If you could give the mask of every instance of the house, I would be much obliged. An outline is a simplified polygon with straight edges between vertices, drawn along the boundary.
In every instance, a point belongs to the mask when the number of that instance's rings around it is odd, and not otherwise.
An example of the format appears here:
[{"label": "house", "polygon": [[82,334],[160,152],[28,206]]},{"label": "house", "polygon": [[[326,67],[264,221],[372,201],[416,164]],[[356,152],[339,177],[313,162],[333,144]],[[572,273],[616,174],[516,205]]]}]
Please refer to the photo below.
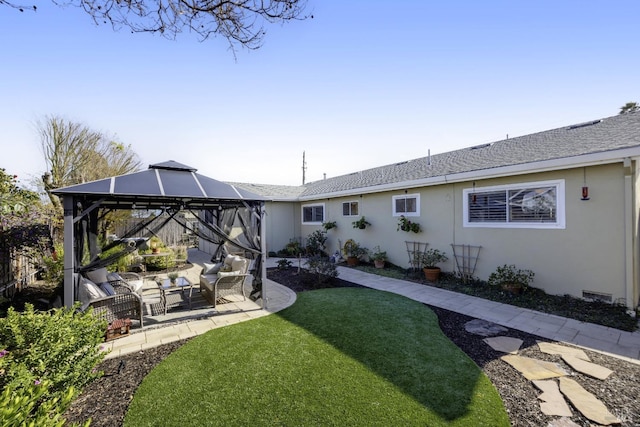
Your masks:
[{"label": "house", "polygon": [[[550,294],[563,294],[620,303],[634,309],[639,303],[640,259],[638,248],[640,141],[640,113],[629,113],[601,119],[356,172],[294,187],[253,184],[233,184],[271,200],[266,207],[267,251],[279,251],[293,238],[307,236],[327,221],[335,221],[338,227],[328,232],[328,251],[332,253],[349,238],[370,249],[378,245],[388,253],[390,263],[410,267],[407,242],[423,242],[448,254],[449,260],[440,266],[446,271],[456,271],[456,259],[453,255],[453,246],[480,247],[472,276],[486,280],[498,265],[509,264],[536,272],[534,285]],[[420,224],[420,233],[397,231],[400,215]],[[353,228],[351,223],[363,216],[372,224],[363,230]]]}]

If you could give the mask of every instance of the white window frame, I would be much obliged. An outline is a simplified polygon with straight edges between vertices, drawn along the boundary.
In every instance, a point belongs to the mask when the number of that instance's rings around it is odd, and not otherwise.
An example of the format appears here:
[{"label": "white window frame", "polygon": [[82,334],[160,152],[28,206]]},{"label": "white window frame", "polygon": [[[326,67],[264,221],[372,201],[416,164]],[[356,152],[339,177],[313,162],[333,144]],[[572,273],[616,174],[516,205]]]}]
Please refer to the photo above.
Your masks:
[{"label": "white window frame", "polygon": [[[324,221],[326,210],[325,203],[313,203],[315,204],[310,204],[302,205],[301,208],[301,218],[302,224],[311,225],[321,225]],[[322,220],[320,221],[309,221],[307,223],[304,219],[304,209],[309,207],[312,208],[318,207],[322,207]]]},{"label": "white window frame", "polygon": [[[356,200],[352,201],[342,202],[342,215],[346,217],[352,217],[359,216],[359,210],[360,212],[359,206],[359,202]],[[345,204],[349,205],[349,214],[347,215],[344,214],[344,206]],[[351,206],[352,204],[356,204],[358,212],[354,213],[352,213]]]},{"label": "white window frame", "polygon": [[[420,217],[420,193],[414,193],[412,194],[407,194],[392,196],[392,212],[394,217],[398,217],[402,216],[409,217]],[[401,199],[409,199],[414,198],[416,202],[416,212],[396,212],[396,200]]]},{"label": "white window frame", "polygon": [[[548,229],[566,229],[565,206],[565,180],[552,180],[550,181],[540,181],[494,186],[469,188],[463,189],[463,226],[469,228],[503,228]],[[555,187],[556,193],[556,222],[524,222],[520,221],[509,222],[508,211],[505,222],[473,222],[469,221],[469,195],[474,193],[497,192],[504,191],[507,195],[510,190],[533,188],[537,187]]]}]

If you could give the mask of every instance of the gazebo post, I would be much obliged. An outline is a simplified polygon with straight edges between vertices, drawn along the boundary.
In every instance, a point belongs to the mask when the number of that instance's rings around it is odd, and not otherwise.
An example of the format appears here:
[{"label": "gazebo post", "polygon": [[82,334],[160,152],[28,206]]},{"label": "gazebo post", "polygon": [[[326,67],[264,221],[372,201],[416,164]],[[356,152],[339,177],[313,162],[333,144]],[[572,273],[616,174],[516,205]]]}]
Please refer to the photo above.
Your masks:
[{"label": "gazebo post", "polygon": [[260,241],[262,261],[261,266],[262,287],[261,294],[261,309],[267,309],[266,284],[267,271],[266,264],[267,260],[266,241],[266,218],[265,203],[261,201],[260,208]]},{"label": "gazebo post", "polygon": [[63,197],[64,219],[64,236],[63,245],[64,269],[63,302],[66,307],[72,307],[74,303],[74,283],[75,257],[74,224],[74,196],[68,195]]}]

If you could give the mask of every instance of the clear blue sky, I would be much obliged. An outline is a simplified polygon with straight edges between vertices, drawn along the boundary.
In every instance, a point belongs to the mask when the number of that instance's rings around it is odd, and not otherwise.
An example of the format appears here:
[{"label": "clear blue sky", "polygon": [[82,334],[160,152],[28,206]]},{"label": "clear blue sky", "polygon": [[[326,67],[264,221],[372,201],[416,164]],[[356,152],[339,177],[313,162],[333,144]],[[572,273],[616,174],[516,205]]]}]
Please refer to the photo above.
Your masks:
[{"label": "clear blue sky", "polygon": [[493,141],[615,115],[627,101],[640,101],[640,58],[637,37],[640,0],[420,1],[308,0],[315,19],[268,27],[264,46],[257,51],[239,50],[236,61],[221,38],[199,44],[194,35],[184,34],[176,42],[148,34],[132,34],[125,29],[115,33],[109,26],[95,26],[89,16],[74,8],[62,9],[45,0],[38,5],[38,13],[22,12],[0,6],[0,166],[26,183],[46,169],[34,122],[54,114],[115,136],[139,154],[144,166],[171,159],[184,163],[217,180],[298,185],[302,180],[302,152],[306,150],[307,182],[387,164]]}]

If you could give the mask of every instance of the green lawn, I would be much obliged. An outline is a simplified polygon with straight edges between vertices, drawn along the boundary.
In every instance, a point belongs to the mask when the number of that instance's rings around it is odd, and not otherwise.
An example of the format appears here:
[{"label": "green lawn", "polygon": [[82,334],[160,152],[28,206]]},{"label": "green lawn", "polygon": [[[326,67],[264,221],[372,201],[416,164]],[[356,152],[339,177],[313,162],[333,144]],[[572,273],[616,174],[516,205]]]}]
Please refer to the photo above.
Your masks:
[{"label": "green lawn", "polygon": [[211,331],[192,340],[172,354],[147,376],[136,393],[125,419],[125,426],[200,426],[209,425],[242,426],[404,426],[410,425],[509,426],[509,420],[499,395],[488,379],[473,362],[443,335],[433,312],[420,303],[390,293],[358,288],[339,288],[300,293],[294,305],[277,314]]}]

